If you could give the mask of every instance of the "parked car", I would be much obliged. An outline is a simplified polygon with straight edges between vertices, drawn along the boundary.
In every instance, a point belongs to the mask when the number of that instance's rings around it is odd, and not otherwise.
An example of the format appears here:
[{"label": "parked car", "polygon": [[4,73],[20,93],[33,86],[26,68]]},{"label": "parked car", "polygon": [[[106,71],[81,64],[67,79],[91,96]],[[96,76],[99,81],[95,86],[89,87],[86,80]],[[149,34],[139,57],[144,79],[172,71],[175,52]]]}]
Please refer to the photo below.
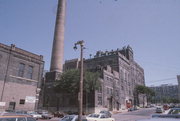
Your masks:
[{"label": "parked car", "polygon": [[41,114],[43,119],[49,119],[53,118],[53,115],[46,111],[43,111],[39,114]]},{"label": "parked car", "polygon": [[180,114],[179,113],[180,109],[173,109],[169,111],[169,114],[153,114],[151,119],[150,119],[136,120],[139,121],[179,121],[180,119]]},{"label": "parked car", "polygon": [[109,111],[103,110],[101,111],[100,112],[100,113],[105,114],[109,117],[113,116],[112,115]]},{"label": "parked car", "polygon": [[166,103],[164,106],[163,104],[163,109],[166,110],[170,109],[169,108],[169,107]]},{"label": "parked car", "polygon": [[172,114],[172,115],[176,114],[180,116],[180,108],[171,108],[168,113],[168,114]]},{"label": "parked car", "polygon": [[17,114],[13,113],[15,114],[11,113],[6,113],[2,115],[0,115],[0,121],[36,121],[33,117],[29,115]]},{"label": "parked car", "polygon": [[64,117],[64,113],[57,111],[53,113],[54,117],[60,117],[60,118]]},{"label": "parked car", "polygon": [[15,113],[20,114],[27,114],[27,111],[21,110],[16,110]]},{"label": "parked car", "polygon": [[90,114],[86,117],[88,121],[115,121],[115,119],[113,118],[108,117],[106,114],[101,113],[99,114]]},{"label": "parked car", "polygon": [[179,121],[179,119],[175,118],[149,118],[151,119],[147,119],[135,120],[138,121]]},{"label": "parked car", "polygon": [[132,107],[127,109],[129,110],[127,111],[134,111],[139,109],[136,107]]},{"label": "parked car", "polygon": [[[67,115],[63,117],[60,121],[78,121],[78,115]],[[82,116],[82,121],[87,121],[86,117]]]},{"label": "parked car", "polygon": [[32,111],[31,111],[27,113],[37,120],[38,119],[42,118],[42,115],[36,112]]},{"label": "parked car", "polygon": [[156,113],[163,113],[164,112],[163,108],[159,107],[156,108]]}]

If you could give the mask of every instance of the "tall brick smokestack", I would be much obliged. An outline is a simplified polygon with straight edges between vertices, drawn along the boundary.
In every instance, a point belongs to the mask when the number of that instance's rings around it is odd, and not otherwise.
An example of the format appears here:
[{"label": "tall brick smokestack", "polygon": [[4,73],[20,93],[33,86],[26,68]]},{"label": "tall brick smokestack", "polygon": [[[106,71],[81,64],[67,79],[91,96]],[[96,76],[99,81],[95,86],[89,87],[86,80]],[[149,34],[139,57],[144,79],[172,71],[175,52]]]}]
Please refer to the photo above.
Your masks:
[{"label": "tall brick smokestack", "polygon": [[55,29],[54,33],[54,37],[52,51],[51,59],[50,72],[62,72],[63,68],[63,64],[64,52],[64,36],[65,20],[65,14],[66,4],[66,0],[58,0],[58,5],[56,19]]}]

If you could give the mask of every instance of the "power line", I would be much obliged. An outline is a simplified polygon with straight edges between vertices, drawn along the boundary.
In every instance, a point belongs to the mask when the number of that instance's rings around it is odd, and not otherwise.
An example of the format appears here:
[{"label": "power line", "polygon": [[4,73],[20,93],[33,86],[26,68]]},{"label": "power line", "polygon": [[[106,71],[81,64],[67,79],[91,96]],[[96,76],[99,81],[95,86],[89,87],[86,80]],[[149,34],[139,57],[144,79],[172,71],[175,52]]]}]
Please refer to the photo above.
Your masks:
[{"label": "power line", "polygon": [[173,80],[177,78],[167,78],[165,79],[157,80],[146,82],[149,83],[153,83],[165,81],[169,80]]}]

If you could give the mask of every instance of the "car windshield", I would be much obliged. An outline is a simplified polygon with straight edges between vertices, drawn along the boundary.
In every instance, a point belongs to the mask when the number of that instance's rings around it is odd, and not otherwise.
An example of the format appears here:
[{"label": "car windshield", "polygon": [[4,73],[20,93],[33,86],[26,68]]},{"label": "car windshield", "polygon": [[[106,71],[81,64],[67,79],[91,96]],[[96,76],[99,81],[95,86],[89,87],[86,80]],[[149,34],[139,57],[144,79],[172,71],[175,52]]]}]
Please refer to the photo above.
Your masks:
[{"label": "car windshield", "polygon": [[180,114],[180,109],[171,109],[168,114]]},{"label": "car windshield", "polygon": [[87,117],[93,117],[98,118],[99,116],[99,114],[91,114]]},{"label": "car windshield", "polygon": [[65,116],[64,119],[63,117],[61,121],[72,121],[72,119],[76,116],[70,115],[69,116]]},{"label": "car windshield", "polygon": [[0,118],[0,121],[16,121],[16,118]]}]

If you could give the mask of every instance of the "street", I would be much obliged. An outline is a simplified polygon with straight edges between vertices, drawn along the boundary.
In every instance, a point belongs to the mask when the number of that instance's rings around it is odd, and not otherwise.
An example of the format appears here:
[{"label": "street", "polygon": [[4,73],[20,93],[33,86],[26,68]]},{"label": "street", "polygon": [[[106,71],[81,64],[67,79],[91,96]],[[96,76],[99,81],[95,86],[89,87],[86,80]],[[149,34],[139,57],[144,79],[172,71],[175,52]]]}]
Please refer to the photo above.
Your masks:
[{"label": "street", "polygon": [[121,113],[115,114],[111,117],[115,118],[115,121],[135,121],[139,119],[146,119],[151,117],[151,115],[155,113],[155,109],[153,108],[143,108],[145,109],[136,110],[136,111]]},{"label": "street", "polygon": [[[130,112],[126,112],[114,114],[111,116],[116,119],[114,120],[116,121],[135,121],[141,119],[146,119],[151,117],[151,115],[155,113],[155,108],[144,108],[142,109]],[[43,120],[41,119],[37,121],[58,121],[61,119],[59,118],[54,118],[50,120]]]}]

